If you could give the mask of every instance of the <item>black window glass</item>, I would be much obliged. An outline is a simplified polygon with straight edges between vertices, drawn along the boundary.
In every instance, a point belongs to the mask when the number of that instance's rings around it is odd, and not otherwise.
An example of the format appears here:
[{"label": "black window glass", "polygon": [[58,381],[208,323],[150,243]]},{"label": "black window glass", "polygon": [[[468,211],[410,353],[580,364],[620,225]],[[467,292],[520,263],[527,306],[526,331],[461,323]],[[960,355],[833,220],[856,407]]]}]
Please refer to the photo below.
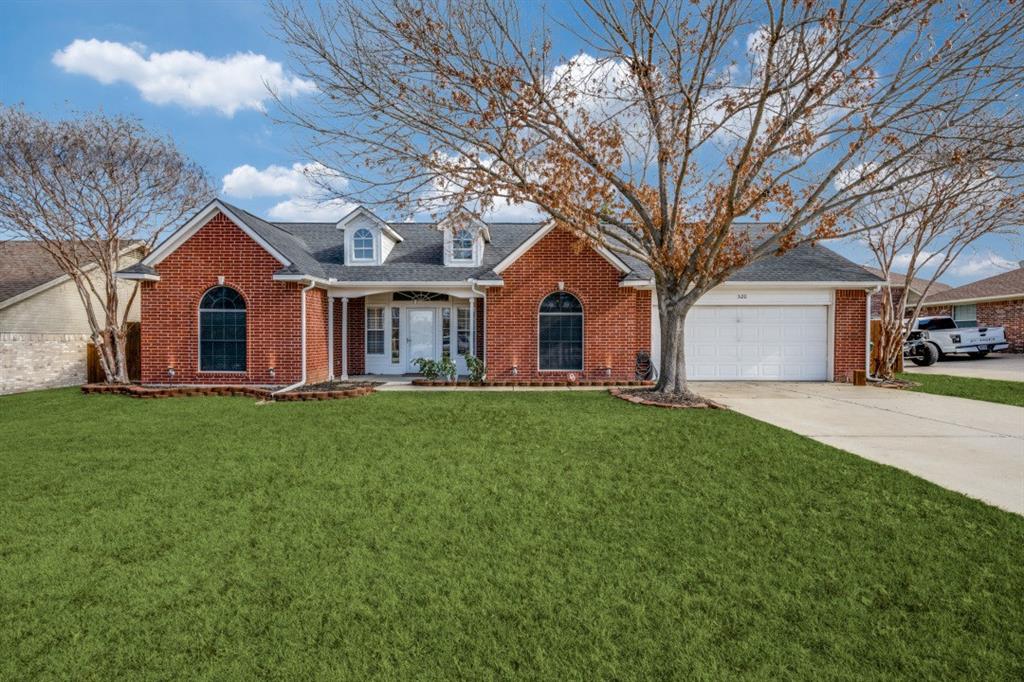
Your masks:
[{"label": "black window glass", "polygon": [[547,297],[541,304],[539,318],[539,361],[541,370],[583,370],[583,317],[581,304],[573,295],[563,292],[557,292]]},{"label": "black window glass", "polygon": [[223,286],[212,289],[205,294],[200,305],[200,371],[246,371],[246,312],[244,300],[236,290]]}]

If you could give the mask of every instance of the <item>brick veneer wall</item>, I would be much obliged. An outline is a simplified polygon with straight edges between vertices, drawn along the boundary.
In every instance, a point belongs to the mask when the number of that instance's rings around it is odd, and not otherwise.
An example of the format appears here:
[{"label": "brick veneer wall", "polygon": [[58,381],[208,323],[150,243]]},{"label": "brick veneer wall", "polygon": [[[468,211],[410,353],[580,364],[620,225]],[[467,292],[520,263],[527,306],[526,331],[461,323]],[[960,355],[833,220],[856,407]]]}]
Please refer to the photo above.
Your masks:
[{"label": "brick veneer wall", "polygon": [[[161,277],[160,282],[143,282],[141,291],[142,383],[167,383],[167,367],[175,368],[174,383],[207,384],[290,384],[301,378],[300,328],[301,284],[273,281],[272,276],[282,265],[219,212],[155,268]],[[242,373],[198,372],[198,307],[203,294],[210,288],[218,285],[218,276],[225,277],[224,284],[240,292],[247,303],[247,370]],[[276,378],[271,379],[267,371],[275,367]]]},{"label": "brick veneer wall", "polygon": [[[989,302],[980,302],[976,304],[976,312],[978,324],[982,326],[1000,326],[1004,328],[1005,335],[1010,347],[1008,351],[1014,353],[1024,353],[1024,298],[1012,300]],[[952,305],[944,306],[929,306],[922,309],[921,315],[952,315]]]},{"label": "brick veneer wall", "polygon": [[836,290],[835,295],[834,318],[834,380],[840,382],[851,382],[854,370],[864,370],[866,365],[866,355],[867,293],[862,290]]},{"label": "brick veneer wall", "polygon": [[[350,376],[365,374],[365,298],[351,298],[348,303],[348,372]],[[342,300],[338,297],[334,302],[334,346],[334,371],[335,377],[340,377],[342,373]],[[390,337],[385,336],[385,352],[390,354]]]},{"label": "brick veneer wall", "polygon": [[328,299],[326,290],[314,288],[306,293],[306,324],[307,334],[306,343],[307,383],[319,383],[328,380]]},{"label": "brick veneer wall", "polygon": [[611,367],[613,380],[632,380],[635,373],[635,355],[638,350],[650,351],[650,292],[618,287],[621,273],[594,250],[587,248],[577,251],[575,237],[556,229],[548,234],[501,274],[506,285],[487,290],[487,344],[486,353],[489,379],[510,379],[512,366],[518,366],[517,379],[540,379],[565,380],[570,371],[538,371],[538,314],[541,300],[558,289],[559,282],[582,303],[584,314],[584,351],[583,370],[574,373],[581,379],[604,379],[604,367]]}]

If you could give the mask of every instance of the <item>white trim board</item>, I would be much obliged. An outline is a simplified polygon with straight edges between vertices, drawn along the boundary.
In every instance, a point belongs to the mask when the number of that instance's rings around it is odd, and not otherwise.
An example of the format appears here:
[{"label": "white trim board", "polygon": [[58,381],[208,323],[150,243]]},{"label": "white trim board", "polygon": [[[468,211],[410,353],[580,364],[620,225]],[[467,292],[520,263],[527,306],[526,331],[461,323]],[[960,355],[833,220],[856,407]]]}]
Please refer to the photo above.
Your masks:
[{"label": "white trim board", "polygon": [[170,235],[147,256],[140,262],[144,265],[155,266],[176,250],[204,226],[218,211],[224,214],[231,222],[265,250],[285,267],[292,265],[290,261],[249,227],[222,203],[219,199],[214,199],[181,227]]},{"label": "white trim board", "polygon": [[380,230],[386,234],[393,240],[397,242],[405,241],[403,237],[387,223],[377,216],[371,211],[360,204],[336,223],[336,229],[344,229],[351,221],[360,216],[365,216],[375,223]]}]

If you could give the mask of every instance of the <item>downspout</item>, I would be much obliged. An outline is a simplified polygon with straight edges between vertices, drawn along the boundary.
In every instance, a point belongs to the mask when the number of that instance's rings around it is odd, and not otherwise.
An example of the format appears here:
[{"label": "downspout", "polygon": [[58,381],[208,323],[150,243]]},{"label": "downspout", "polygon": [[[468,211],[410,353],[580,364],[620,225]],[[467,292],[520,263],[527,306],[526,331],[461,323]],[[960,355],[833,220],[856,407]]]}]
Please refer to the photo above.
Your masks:
[{"label": "downspout", "polygon": [[315,287],[315,282],[310,278],[308,286],[302,289],[300,293],[301,299],[301,379],[297,382],[273,392],[272,395],[276,395],[293,390],[304,385],[307,380],[306,325],[307,314],[306,293]]},{"label": "downspout", "polygon": [[[476,356],[486,365],[487,324],[486,317],[487,304],[486,291],[477,291],[477,280],[469,277],[468,281],[472,292],[480,295],[483,300],[483,308],[481,312],[483,319],[483,333],[482,342],[483,348],[481,353],[479,349],[473,348],[477,351]],[[472,333],[475,341],[476,329],[472,329]],[[475,301],[473,305],[475,309]]]}]

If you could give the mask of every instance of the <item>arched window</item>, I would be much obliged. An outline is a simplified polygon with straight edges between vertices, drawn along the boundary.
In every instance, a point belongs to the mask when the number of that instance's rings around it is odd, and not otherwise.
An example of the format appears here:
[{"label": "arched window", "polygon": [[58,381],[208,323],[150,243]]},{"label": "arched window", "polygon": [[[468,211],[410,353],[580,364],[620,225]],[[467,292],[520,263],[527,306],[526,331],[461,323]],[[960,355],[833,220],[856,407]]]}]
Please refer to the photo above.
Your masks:
[{"label": "arched window", "polygon": [[452,260],[461,261],[466,260],[470,261],[473,260],[473,237],[469,230],[462,229],[454,234],[452,241]]},{"label": "arched window", "polygon": [[583,310],[578,298],[568,293],[559,291],[551,294],[541,302],[539,314],[539,369],[544,370],[574,370],[578,371],[583,369]]},{"label": "arched window", "polygon": [[374,240],[372,232],[368,229],[364,228],[359,228],[354,234],[352,239],[353,245],[353,258],[356,260],[374,260]]},{"label": "arched window", "polygon": [[213,371],[242,372],[246,370],[246,304],[239,292],[227,286],[217,286],[206,292],[200,303],[199,315],[200,333],[200,371]]}]

